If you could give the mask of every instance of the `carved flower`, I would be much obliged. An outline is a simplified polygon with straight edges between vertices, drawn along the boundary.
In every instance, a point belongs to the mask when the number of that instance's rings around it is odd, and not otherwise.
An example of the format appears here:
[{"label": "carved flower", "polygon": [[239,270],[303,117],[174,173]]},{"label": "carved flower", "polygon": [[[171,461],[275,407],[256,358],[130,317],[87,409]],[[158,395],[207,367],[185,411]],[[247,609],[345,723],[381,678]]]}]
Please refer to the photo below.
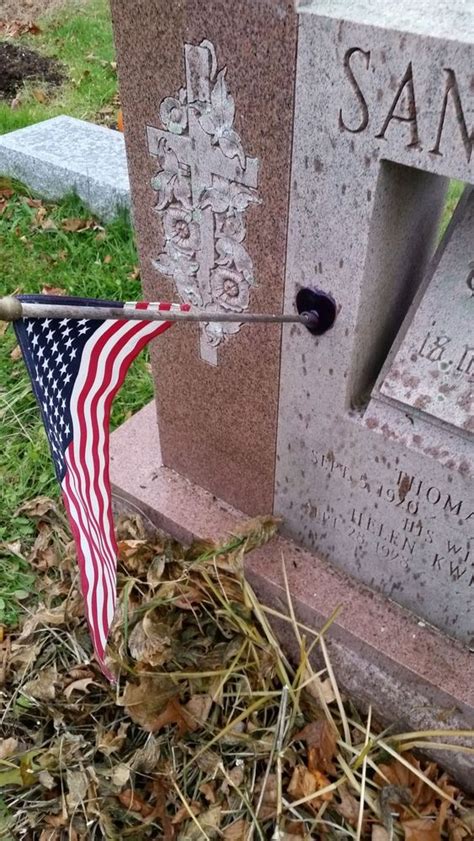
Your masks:
[{"label": "carved flower", "polygon": [[203,307],[204,303],[201,291],[199,287],[198,281],[195,275],[180,276],[178,271],[177,277],[175,278],[177,290],[179,295],[183,301],[197,307]]},{"label": "carved flower", "polygon": [[151,185],[153,189],[157,191],[158,195],[156,206],[156,210],[162,210],[174,200],[180,203],[186,208],[192,208],[191,189],[191,182],[187,172],[182,170],[177,157],[173,150],[169,146],[163,137],[158,148],[158,159],[161,168],[156,175],[152,178]]},{"label": "carved flower", "polygon": [[246,209],[251,202],[259,203],[259,199],[254,191],[237,182],[233,182],[219,176],[213,176],[212,181],[212,186],[204,191],[201,198],[200,205],[203,209],[210,206],[215,213],[227,213],[229,215],[240,213]]},{"label": "carved flower", "polygon": [[238,242],[242,242],[244,240],[246,232],[243,216],[243,214],[235,211],[229,214],[223,213],[216,213],[215,217],[216,227],[216,235],[220,237],[221,236],[229,237]]},{"label": "carved flower", "polygon": [[225,78],[225,68],[218,73],[216,81],[211,93],[210,102],[200,115],[199,119],[201,126],[206,133],[212,136],[212,144],[218,144],[224,155],[229,158],[238,157],[240,165],[245,169],[246,161],[245,156],[239,136],[232,128],[235,112],[234,98],[228,93]]},{"label": "carved flower", "polygon": [[163,274],[173,278],[177,284],[182,284],[187,282],[187,278],[194,276],[197,272],[199,268],[199,264],[177,248],[170,240],[166,245],[166,251],[162,252],[153,263],[154,267]]},{"label": "carved flower", "polygon": [[177,97],[167,97],[161,102],[160,109],[160,115],[161,121],[165,128],[169,131],[176,134],[182,134],[187,126],[186,89],[181,87]]},{"label": "carved flower", "polygon": [[220,266],[234,266],[238,273],[244,276],[245,280],[252,285],[254,281],[252,261],[248,253],[242,244],[228,237],[220,237],[216,243],[216,249],[218,256],[215,263]]},{"label": "carved flower", "polygon": [[211,287],[214,299],[223,309],[240,312],[247,308],[249,304],[249,286],[246,280],[236,271],[232,269],[224,267],[220,267],[213,270],[210,275]]},{"label": "carved flower", "polygon": [[236,322],[231,322],[219,323],[214,322],[205,324],[204,329],[205,334],[210,343],[213,347],[217,347],[225,337],[239,332],[241,324]]},{"label": "carved flower", "polygon": [[172,241],[176,248],[190,255],[195,253],[199,246],[200,240],[200,234],[198,224],[192,221],[192,214],[179,206],[171,206],[163,213],[163,221],[165,234],[167,239]]}]

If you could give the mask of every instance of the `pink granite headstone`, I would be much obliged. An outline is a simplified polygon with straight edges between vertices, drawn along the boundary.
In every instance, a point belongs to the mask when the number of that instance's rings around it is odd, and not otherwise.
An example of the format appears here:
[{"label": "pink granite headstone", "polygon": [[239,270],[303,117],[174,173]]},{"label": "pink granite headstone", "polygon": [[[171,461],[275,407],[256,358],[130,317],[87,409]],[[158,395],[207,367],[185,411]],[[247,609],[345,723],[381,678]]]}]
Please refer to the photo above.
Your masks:
[{"label": "pink granite headstone", "polygon": [[[112,6],[131,185],[144,295],[149,299],[176,299],[223,311],[282,311],[289,197],[297,20],[291,0],[266,3],[244,0],[236,6],[224,0],[137,0],[113,0]],[[188,327],[171,331],[169,339],[156,347],[153,356],[158,422],[163,463],[252,514],[272,509],[273,502],[281,331],[278,327],[209,326],[204,329]]]}]

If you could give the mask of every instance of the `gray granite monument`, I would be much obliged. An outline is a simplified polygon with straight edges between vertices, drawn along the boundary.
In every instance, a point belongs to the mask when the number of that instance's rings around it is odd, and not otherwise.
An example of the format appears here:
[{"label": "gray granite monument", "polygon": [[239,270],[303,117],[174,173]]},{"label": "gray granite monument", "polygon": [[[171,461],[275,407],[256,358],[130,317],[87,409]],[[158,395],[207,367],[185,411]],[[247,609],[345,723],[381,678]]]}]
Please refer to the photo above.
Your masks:
[{"label": "gray granite monument", "polygon": [[[284,555],[296,612],[317,628],[338,605],[343,607],[328,636],[332,660],[342,686],[391,723],[423,729],[448,719],[451,726],[474,727],[473,613],[474,575],[473,424],[474,310],[474,87],[473,80],[474,6],[464,0],[400,0],[396,3],[340,0],[242,1],[238,12],[222,0],[187,0],[164,16],[154,0],[139,0],[132,12],[125,0],[112,0],[134,210],[147,298],[211,294],[209,305],[292,312],[299,289],[312,285],[335,297],[338,313],[334,328],[317,339],[301,326],[242,329],[207,346],[205,333],[174,331],[153,355],[158,404],[144,409],[112,437],[112,473],[117,505],[138,507],[147,517],[182,538],[213,536],[232,530],[244,515],[273,512],[283,518],[283,538],[249,558],[248,573],[261,596],[281,609],[285,596],[278,562]],[[442,242],[439,228],[450,178],[468,185]],[[451,755],[443,758],[467,784],[472,780],[472,759]],[[190,206],[183,209],[172,192],[160,193],[164,178]],[[135,471],[122,468],[124,447]],[[175,266],[164,256],[172,249]]]},{"label": "gray granite monument", "polygon": [[474,305],[472,273],[474,262],[474,197],[465,197],[427,270],[427,258],[433,253],[447,177],[474,182],[473,4],[428,4],[399,3],[395,6],[316,0],[299,4],[300,17],[285,307],[291,308],[297,288],[311,278],[334,295],[340,310],[334,329],[308,352],[308,341],[299,329],[284,330],[281,368],[275,506],[293,537],[369,586],[374,587],[467,645],[474,646],[474,501],[473,497],[474,367]]}]

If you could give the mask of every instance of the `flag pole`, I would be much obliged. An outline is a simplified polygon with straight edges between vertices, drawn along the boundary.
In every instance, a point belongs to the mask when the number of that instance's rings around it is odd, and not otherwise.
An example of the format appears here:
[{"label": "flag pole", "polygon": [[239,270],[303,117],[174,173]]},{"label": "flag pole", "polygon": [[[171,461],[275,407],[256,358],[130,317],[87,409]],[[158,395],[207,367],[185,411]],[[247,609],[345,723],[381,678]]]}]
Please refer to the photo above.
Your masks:
[{"label": "flag pole", "polygon": [[318,328],[319,314],[315,309],[297,314],[243,313],[209,311],[194,309],[187,311],[160,309],[158,303],[154,309],[152,303],[149,309],[137,309],[135,305],[119,307],[107,306],[93,306],[39,302],[24,302],[13,296],[7,296],[0,299],[0,320],[13,321],[24,318],[84,319],[99,320],[110,319],[185,322],[223,323],[227,322],[246,323],[273,323],[277,324],[288,323],[300,323],[310,329]]}]

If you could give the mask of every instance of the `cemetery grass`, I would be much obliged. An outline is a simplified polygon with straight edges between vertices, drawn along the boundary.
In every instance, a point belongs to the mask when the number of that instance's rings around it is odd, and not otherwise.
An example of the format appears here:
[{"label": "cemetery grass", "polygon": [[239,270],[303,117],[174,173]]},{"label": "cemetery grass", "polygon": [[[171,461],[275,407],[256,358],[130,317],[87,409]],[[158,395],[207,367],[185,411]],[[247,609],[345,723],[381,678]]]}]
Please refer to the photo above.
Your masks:
[{"label": "cemetery grass", "polygon": [[112,125],[116,118],[117,106],[115,102],[117,87],[115,56],[108,0],[89,0],[79,3],[71,1],[51,14],[35,21],[40,31],[23,31],[29,27],[12,24],[5,32],[0,29],[0,40],[22,46],[58,60],[62,64],[66,79],[60,86],[49,86],[38,80],[29,80],[19,89],[14,101],[0,100],[0,134],[5,133],[62,114]]},{"label": "cemetery grass", "polygon": [[[17,292],[39,292],[50,289],[76,296],[132,300],[140,297],[136,250],[129,220],[124,216],[103,229],[77,199],[72,197],[57,205],[34,199],[22,187],[3,180],[0,184],[0,250],[2,254],[1,295]],[[14,514],[25,501],[41,494],[58,495],[48,446],[31,388],[11,325],[0,323],[0,482],[2,490],[2,505],[0,511],[0,623],[16,623],[23,602],[34,588],[34,579],[30,565],[21,557],[33,534],[31,522],[22,516],[14,518]],[[143,354],[132,366],[125,382],[114,403],[111,426],[115,427],[152,398],[152,387],[147,356]],[[24,551],[17,550],[21,541]]]}]

